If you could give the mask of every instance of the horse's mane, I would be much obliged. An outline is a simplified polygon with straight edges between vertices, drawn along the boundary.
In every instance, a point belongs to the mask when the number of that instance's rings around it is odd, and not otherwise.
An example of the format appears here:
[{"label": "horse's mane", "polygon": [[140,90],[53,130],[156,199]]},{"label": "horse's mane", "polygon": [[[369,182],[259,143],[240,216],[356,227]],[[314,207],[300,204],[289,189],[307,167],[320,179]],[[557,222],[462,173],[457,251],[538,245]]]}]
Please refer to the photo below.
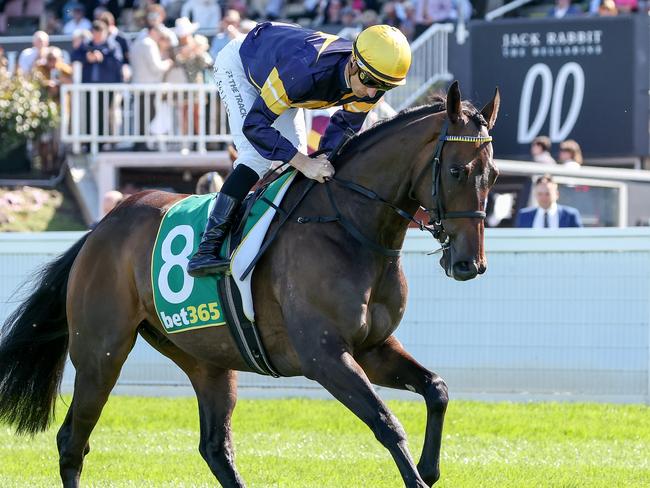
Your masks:
[{"label": "horse's mane", "polygon": [[[388,131],[392,130],[415,118],[420,118],[429,115],[442,112],[446,110],[446,95],[439,93],[432,96],[430,103],[420,106],[407,108],[402,110],[392,118],[377,122],[369,129],[352,137],[342,150],[340,155],[346,154],[351,150],[356,150],[373,143],[377,140],[383,139]],[[469,117],[479,125],[488,125],[480,114],[471,102],[464,100],[460,103],[463,114]]]}]

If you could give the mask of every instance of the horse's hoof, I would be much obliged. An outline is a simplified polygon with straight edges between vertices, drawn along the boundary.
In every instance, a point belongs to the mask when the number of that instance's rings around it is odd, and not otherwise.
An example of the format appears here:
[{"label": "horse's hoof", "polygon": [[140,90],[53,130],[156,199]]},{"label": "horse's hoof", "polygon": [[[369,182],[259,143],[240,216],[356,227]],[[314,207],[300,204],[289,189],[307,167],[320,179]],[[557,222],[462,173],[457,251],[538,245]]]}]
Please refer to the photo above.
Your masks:
[{"label": "horse's hoof", "polygon": [[439,469],[435,468],[432,469],[428,468],[423,468],[418,465],[418,471],[421,477],[425,482],[428,486],[432,486],[438,481],[440,477],[440,473]]}]

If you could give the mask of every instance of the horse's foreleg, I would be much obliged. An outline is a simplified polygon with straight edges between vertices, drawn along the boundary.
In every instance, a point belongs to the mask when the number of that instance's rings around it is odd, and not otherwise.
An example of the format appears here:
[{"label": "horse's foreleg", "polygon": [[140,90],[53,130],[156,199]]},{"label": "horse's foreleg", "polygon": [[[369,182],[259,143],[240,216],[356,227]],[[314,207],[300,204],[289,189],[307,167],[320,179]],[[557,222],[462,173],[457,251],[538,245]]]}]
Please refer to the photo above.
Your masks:
[{"label": "horse's foreleg", "polygon": [[419,474],[407,446],[406,436],[401,424],[375,392],[363,370],[341,343],[337,343],[330,333],[327,344],[319,348],[320,341],[313,338],[302,341],[296,349],[300,354],[304,375],[318,382],[370,427],[378,441],[387,448],[395,460],[406,487],[422,488],[426,486]]},{"label": "horse's foreleg", "polygon": [[427,422],[425,438],[422,455],[418,465],[418,470],[425,481],[430,485],[436,482],[440,477],[439,463],[443,422],[448,401],[447,386],[442,379],[422,366],[406,352],[397,339],[391,336],[384,344],[358,355],[357,359],[372,382],[378,385],[392,388],[417,392],[424,397],[427,408]]}]

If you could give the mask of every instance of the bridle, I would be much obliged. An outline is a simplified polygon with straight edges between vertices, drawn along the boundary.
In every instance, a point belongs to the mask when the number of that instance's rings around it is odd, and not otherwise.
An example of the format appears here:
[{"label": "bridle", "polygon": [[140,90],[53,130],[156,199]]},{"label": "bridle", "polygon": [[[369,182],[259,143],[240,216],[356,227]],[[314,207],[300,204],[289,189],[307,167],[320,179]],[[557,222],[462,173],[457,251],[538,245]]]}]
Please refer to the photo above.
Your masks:
[{"label": "bridle", "polygon": [[[441,188],[441,175],[442,167],[441,158],[442,152],[445,142],[476,143],[484,143],[493,141],[492,136],[458,136],[448,135],[449,119],[445,119],[432,158],[418,177],[418,181],[426,168],[430,164],[432,168],[432,191],[433,207],[424,209],[431,216],[428,224],[432,228],[427,228],[441,245],[441,249],[435,252],[443,251],[449,247],[450,243],[449,237],[445,232],[442,221],[450,219],[469,218],[473,218],[486,219],[486,212],[481,210],[455,211],[449,212],[445,210]],[[487,124],[481,114],[477,112],[471,115],[479,127]]]},{"label": "bridle", "polygon": [[[451,242],[443,227],[442,221],[446,219],[467,218],[476,218],[485,219],[486,213],[480,210],[446,212],[441,191],[441,156],[445,142],[476,143],[492,142],[492,136],[458,136],[448,135],[449,120],[445,118],[432,158],[419,174],[416,182],[420,179],[430,164],[433,172],[432,191],[434,206],[426,210],[430,217],[428,225],[417,219],[409,213],[383,198],[372,190],[356,183],[335,176],[325,182],[324,186],[335,214],[334,216],[300,216],[294,219],[298,224],[321,223],[338,223],[346,230],[348,234],[363,246],[386,257],[396,257],[400,255],[400,249],[390,249],[375,242],[364,235],[353,222],[342,214],[332,193],[331,184],[336,184],[389,207],[401,217],[414,223],[422,230],[429,231],[442,247],[434,252],[447,251]],[[268,200],[262,199],[282,215],[278,225],[266,241],[240,279],[243,280],[251,271],[266,249],[275,238],[279,230],[292,215],[301,202],[315,185],[317,181],[311,180],[288,211],[284,211]],[[347,131],[345,136],[330,154],[330,161],[334,161],[348,141],[355,133]],[[485,119],[478,111],[471,116],[478,126],[487,126]],[[326,151],[324,150],[313,154],[312,156]],[[410,198],[417,199],[410,193]],[[291,167],[284,171],[292,171]]]}]

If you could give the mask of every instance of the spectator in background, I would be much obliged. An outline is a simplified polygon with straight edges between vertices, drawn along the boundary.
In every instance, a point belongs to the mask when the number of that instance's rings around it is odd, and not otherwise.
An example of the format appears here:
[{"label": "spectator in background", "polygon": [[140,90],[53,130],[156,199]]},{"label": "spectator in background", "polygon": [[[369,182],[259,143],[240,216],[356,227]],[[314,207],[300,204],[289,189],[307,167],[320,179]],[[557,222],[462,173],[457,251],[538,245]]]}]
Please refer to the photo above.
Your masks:
[{"label": "spectator in background", "polygon": [[83,44],[91,41],[92,35],[90,31],[86,30],[78,30],[73,33],[71,41],[72,51],[79,49]]},{"label": "spectator in background", "polygon": [[603,0],[598,7],[597,13],[599,17],[618,16],[618,10],[614,1],[615,0]]},{"label": "spectator in background", "polygon": [[244,37],[244,35],[240,30],[241,19],[239,11],[232,9],[226,11],[226,13],[219,24],[217,33],[213,38],[209,53],[213,59],[216,59],[217,54],[232,40],[240,37]]},{"label": "spectator in background", "polygon": [[226,3],[228,9],[233,9],[239,12],[240,16],[243,18],[247,17],[248,8],[248,4],[247,0],[227,0]]},{"label": "spectator in background", "polygon": [[56,12],[50,10],[46,10],[44,14],[43,26],[43,30],[50,35],[59,34],[62,30],[63,26],[61,20],[57,16]]},{"label": "spectator in background", "polygon": [[178,40],[173,30],[167,27],[164,23],[166,16],[166,10],[159,4],[151,4],[146,9],[146,15],[145,20],[146,26],[138,35],[136,39],[139,40],[149,36],[151,28],[156,27],[158,31],[164,34],[164,39],[168,40],[172,47],[178,45]]},{"label": "spectator in background", "polygon": [[555,6],[548,11],[547,17],[551,17],[559,19],[562,18],[574,16],[579,16],[583,14],[583,11],[579,7],[572,5],[571,0],[556,0]]},{"label": "spectator in background", "polygon": [[103,22],[98,20],[93,22],[91,29],[92,38],[89,42],[83,43],[76,49],[72,52],[72,61],[81,61],[83,65],[82,78],[82,83],[118,83],[122,82],[121,67],[123,60],[122,50],[117,42],[109,40],[108,35],[108,26]]},{"label": "spectator in background", "polygon": [[108,40],[113,40],[119,45],[122,51],[123,62],[126,66],[130,63],[129,58],[129,42],[123,34],[119,30],[116,25],[115,18],[113,14],[109,11],[105,11],[99,15],[99,20],[105,22],[108,27]]},{"label": "spectator in background", "polygon": [[408,1],[403,3],[396,3],[396,9],[399,16],[400,8],[403,8],[404,14],[403,19],[401,16],[401,23],[399,29],[411,43],[415,38],[416,19],[416,15],[415,8],[412,2]]},{"label": "spectator in background", "polygon": [[551,146],[551,141],[549,137],[545,136],[538,136],[532,141],[530,149],[531,155],[534,161],[538,163],[555,165],[556,163],[555,159],[551,156],[550,152]]},{"label": "spectator in background", "polygon": [[[89,42],[83,43],[73,51],[71,57],[72,61],[80,61],[82,65],[82,83],[122,83],[122,67],[123,59],[121,49],[117,42],[108,40],[108,27],[103,21],[97,20],[93,22],[91,32],[92,38]],[[103,135],[108,132],[108,114],[104,114],[104,106],[111,107],[113,102],[113,92],[107,92],[99,91],[97,102],[98,134]],[[91,112],[93,108],[91,104],[91,94],[88,92],[86,101],[87,121],[91,121]],[[108,100],[104,101],[106,96]]]},{"label": "spectator in background", "polygon": [[[186,17],[182,17],[176,20],[174,31],[179,41],[179,45],[173,48],[173,58],[175,65],[173,71],[178,71],[177,79],[172,82],[181,83],[203,83],[203,71],[211,66],[213,62],[212,58],[208,52],[209,45],[207,38],[201,35],[194,35],[199,26],[196,22],[192,22]],[[170,81],[168,76],[167,81]]]},{"label": "spectator in background", "polygon": [[398,16],[395,2],[391,1],[387,1],[382,7],[382,23],[388,25],[399,28],[401,23],[401,19]]},{"label": "spectator in background", "polygon": [[44,62],[48,51],[49,41],[49,35],[43,31],[36,31],[32,37],[32,47],[24,49],[19,56],[17,64],[17,69],[22,73],[26,75],[31,73],[34,66],[39,60]]},{"label": "spectator in background", "polygon": [[337,34],[339,37],[353,41],[358,35],[361,31],[361,24],[358,19],[357,12],[353,8],[348,6],[343,8],[341,12],[342,25],[342,29]]},{"label": "spectator in background", "polygon": [[92,20],[100,20],[100,16],[105,12],[107,12],[107,10],[105,7],[101,6],[97,6],[93,11]]},{"label": "spectator in background", "polygon": [[[132,73],[132,83],[162,83],[165,75],[173,65],[173,59],[162,59],[161,50],[165,50],[171,42],[165,30],[159,24],[149,28],[145,36],[137,39],[131,47]],[[149,135],[148,125],[155,115],[155,96],[151,93],[140,95],[139,106],[139,135],[145,136]],[[139,151],[147,150],[146,144],[142,141],[135,144],[134,150]],[[147,120],[147,109],[149,116]]]},{"label": "spectator in background", "polygon": [[[60,88],[62,84],[68,84],[72,82],[72,67],[64,62],[61,49],[57,47],[50,47],[46,56],[43,61],[38,60],[34,69],[42,86],[49,98],[58,104],[60,103]],[[53,174],[58,173],[60,159],[60,138],[59,131],[54,130],[39,134],[36,143],[37,150],[40,158],[42,171]]]},{"label": "spectator in background", "polygon": [[195,193],[199,195],[203,195],[212,193],[216,193],[220,191],[223,185],[224,181],[221,175],[217,171],[213,171],[203,174],[199,179],[196,185]]},{"label": "spectator in background", "polygon": [[320,0],[318,7],[318,13],[314,21],[314,25],[318,26],[322,25],[333,26],[342,26],[342,14],[343,2],[340,0]]},{"label": "spectator in background", "polygon": [[92,30],[92,23],[85,16],[85,10],[83,5],[79,4],[76,4],[71,7],[72,18],[67,22],[65,24],[62,31],[63,34],[72,35],[75,31],[80,30]]},{"label": "spectator in background", "polygon": [[614,0],[615,6],[619,14],[628,14],[633,13],[638,11],[638,0]]},{"label": "spectator in background", "polygon": [[67,84],[72,82],[72,67],[64,62],[61,49],[57,47],[50,47],[47,54],[43,60],[36,63],[35,70],[39,75],[40,80],[49,97],[58,103],[60,94],[60,88],[61,84]]},{"label": "spectator in background", "polygon": [[[194,34],[199,27],[198,23],[193,23],[186,17],[181,17],[175,21],[175,33],[179,40],[179,45],[173,48],[172,58],[175,66],[167,73],[165,80],[171,83],[190,83],[203,84],[203,71],[212,66],[213,62],[212,58],[208,52],[209,46],[208,40],[203,36]],[[182,117],[182,125],[181,130],[184,135],[189,134],[190,102],[184,98],[177,101]],[[194,133],[198,133],[200,121],[198,100],[194,99],[191,110]],[[183,150],[188,150],[184,145]]]},{"label": "spectator in background", "polygon": [[210,28],[216,25],[218,25],[221,19],[221,9],[217,1],[218,0],[187,0],[183,5],[181,12],[181,17],[186,17],[193,22],[196,22],[201,28]]},{"label": "spectator in background", "polygon": [[268,0],[264,14],[266,19],[272,21],[278,20],[283,17],[284,0]]},{"label": "spectator in background", "polygon": [[376,11],[368,9],[363,12],[360,17],[361,24],[362,30],[375,25],[379,24],[379,17]]},{"label": "spectator in background", "polygon": [[583,159],[581,149],[579,145],[575,140],[567,139],[561,143],[559,147],[558,160],[559,163],[566,167],[574,169],[579,169],[583,163]]},{"label": "spectator in background", "polygon": [[435,23],[447,22],[456,18],[456,11],[452,0],[415,0],[415,22],[416,20],[415,35],[416,38]]},{"label": "spectator in background", "polygon": [[550,175],[545,175],[537,178],[534,189],[534,195],[537,202],[537,207],[529,207],[521,209],[517,214],[516,227],[523,228],[553,228],[582,227],[581,217],[578,210],[572,207],[564,206],[557,203],[559,199],[559,193],[557,184]]}]

